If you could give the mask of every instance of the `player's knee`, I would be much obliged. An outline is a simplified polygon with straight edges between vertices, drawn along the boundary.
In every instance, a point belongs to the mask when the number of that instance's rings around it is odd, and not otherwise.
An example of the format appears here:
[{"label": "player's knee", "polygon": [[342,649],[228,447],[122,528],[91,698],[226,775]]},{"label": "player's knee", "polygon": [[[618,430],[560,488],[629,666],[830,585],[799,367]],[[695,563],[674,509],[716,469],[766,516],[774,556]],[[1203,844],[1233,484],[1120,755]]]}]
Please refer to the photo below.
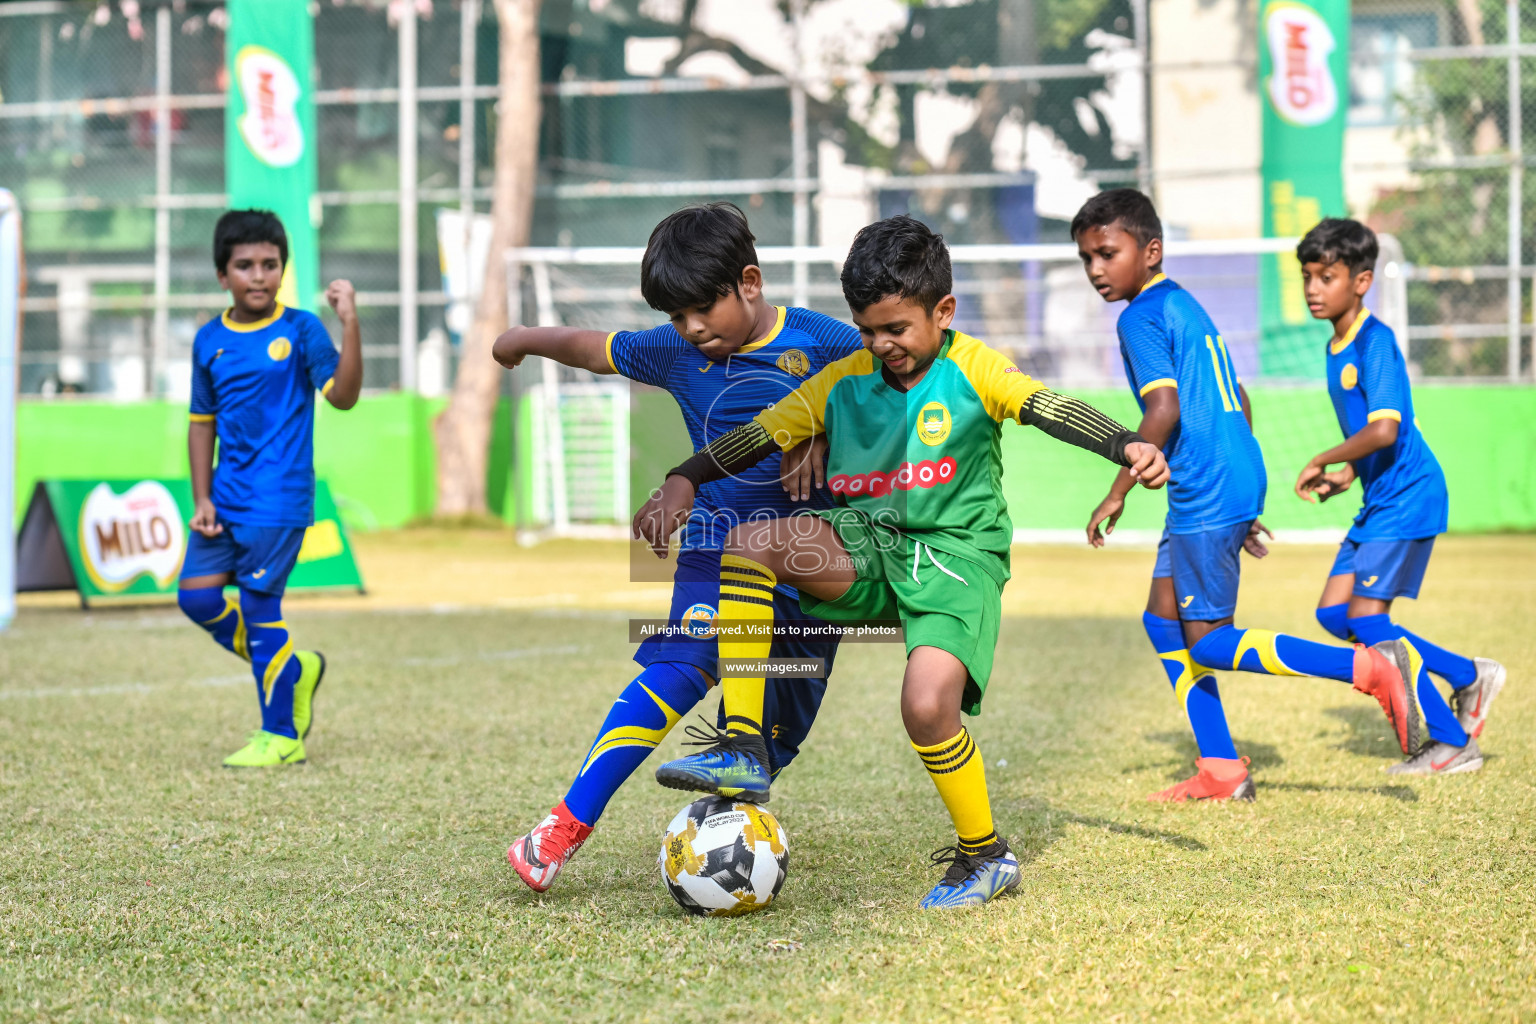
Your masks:
[{"label": "player's knee", "polygon": [[1347,602],[1335,605],[1317,607],[1316,612],[1317,620],[1324,630],[1338,639],[1347,641],[1352,639],[1353,635],[1348,621],[1347,608]]},{"label": "player's knee", "polygon": [[205,588],[179,589],[177,593],[177,603],[184,614],[193,621],[202,624],[215,618],[223,611],[225,604],[221,587],[203,587]]},{"label": "player's knee", "polygon": [[724,552],[733,556],[751,560],[767,566],[771,569],[775,568],[775,560],[773,556],[776,549],[771,540],[770,524],[759,522],[753,522],[734,526],[727,535],[724,546]]},{"label": "player's knee", "polygon": [[258,592],[242,588],[240,592],[240,605],[243,617],[248,624],[266,624],[281,621],[282,617],[280,596]]},{"label": "player's knee", "polygon": [[1236,628],[1230,624],[1224,624],[1207,633],[1188,648],[1191,659],[1200,666],[1209,668],[1228,669],[1232,668],[1231,643],[1229,636]]},{"label": "player's knee", "polygon": [[925,745],[941,742],[957,730],[949,727],[956,715],[956,709],[950,706],[937,691],[909,691],[902,694],[901,709],[904,725],[912,741]]}]

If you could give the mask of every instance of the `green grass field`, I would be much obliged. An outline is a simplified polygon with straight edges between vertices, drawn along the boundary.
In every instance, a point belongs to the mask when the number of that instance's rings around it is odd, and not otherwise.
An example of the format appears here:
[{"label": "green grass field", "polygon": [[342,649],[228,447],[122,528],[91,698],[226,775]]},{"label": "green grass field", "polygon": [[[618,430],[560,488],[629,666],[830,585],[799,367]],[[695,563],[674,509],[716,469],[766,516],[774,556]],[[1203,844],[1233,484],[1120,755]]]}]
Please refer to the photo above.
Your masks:
[{"label": "green grass field", "polygon": [[[624,620],[663,607],[656,584],[627,586],[621,547],[553,545],[521,552],[505,534],[419,531],[359,538],[359,555],[374,592],[368,599],[292,599],[287,616],[298,640],[331,657],[306,766],[239,775],[218,766],[257,720],[253,687],[238,664],[168,607],[83,613],[54,598],[30,602],[0,645],[0,1020],[891,1020],[1464,1021],[1536,1019],[1536,664],[1536,537],[1444,539],[1421,601],[1402,605],[1400,618],[1447,646],[1504,660],[1511,680],[1482,739],[1489,762],[1480,774],[1404,781],[1382,775],[1395,749],[1375,703],[1334,682],[1225,675],[1221,683],[1240,750],[1252,757],[1260,796],[1253,806],[1150,806],[1143,797],[1189,772],[1195,748],[1138,623],[1150,551],[1019,550],[987,712],[970,726],[985,756],[997,821],[1026,866],[1017,896],[972,912],[919,914],[915,904],[936,878],[926,852],[953,840],[941,804],[901,731],[896,703],[900,648],[870,644],[845,647],[809,748],[775,787],[773,808],[791,836],[790,879],[771,910],[745,919],[687,919],[664,893],[655,864],[661,830],[685,799],[638,773],[550,894],[527,892],[504,862],[505,845],[557,801],[610,700],[633,673]],[[1332,552],[1283,547],[1248,567],[1240,621],[1321,637],[1311,612]]]}]

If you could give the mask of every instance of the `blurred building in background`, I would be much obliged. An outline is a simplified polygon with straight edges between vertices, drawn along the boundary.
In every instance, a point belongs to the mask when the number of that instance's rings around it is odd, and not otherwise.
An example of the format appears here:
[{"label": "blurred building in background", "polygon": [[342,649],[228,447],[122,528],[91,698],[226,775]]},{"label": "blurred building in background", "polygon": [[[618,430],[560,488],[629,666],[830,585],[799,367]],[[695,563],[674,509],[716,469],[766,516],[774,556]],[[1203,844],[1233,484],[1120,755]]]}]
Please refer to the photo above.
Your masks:
[{"label": "blurred building in background", "polygon": [[[728,198],[747,210],[761,245],[843,248],[862,223],[903,210],[925,219],[959,246],[1066,243],[1066,222],[1082,200],[1100,187],[1136,184],[1154,193],[1171,237],[1216,245],[1173,269],[1201,288],[1238,352],[1256,329],[1257,259],[1252,250],[1222,254],[1218,242],[1260,235],[1259,10],[1246,0],[545,0],[542,27],[544,102],[534,246],[568,248],[642,246],[656,220],[688,200]],[[213,2],[84,1],[0,4],[0,184],[15,190],[24,207],[28,279],[21,384],[26,395],[185,396],[192,334],[224,305],[212,274],[209,240],[224,194],[225,10]],[[1536,45],[1519,43],[1536,13],[1536,0],[1360,0],[1352,11],[1344,181],[1350,210],[1401,243],[1389,276],[1403,284],[1410,363],[1425,378],[1530,379],[1529,197],[1519,191],[1535,119],[1521,116],[1536,87]],[[322,278],[351,277],[362,293],[369,388],[393,388],[401,378],[400,302],[419,307],[405,356],[428,393],[450,381],[455,340],[480,263],[463,215],[489,210],[497,32],[490,5],[460,0],[316,0],[315,16]],[[1052,379],[1111,384],[1120,380],[1112,316],[1084,285],[1073,260],[1053,258],[967,260],[958,269],[965,327],[1009,347],[1020,361]],[[610,329],[650,324],[632,264],[589,265],[549,257],[518,277],[525,314]],[[775,296],[842,313],[835,261],[805,259],[769,268]],[[418,198],[417,287],[401,287],[398,219],[403,189]],[[415,94],[399,90],[400,19],[415,11]],[[401,105],[416,110],[416,180],[401,181]],[[1513,308],[1507,281],[1523,282]]]}]

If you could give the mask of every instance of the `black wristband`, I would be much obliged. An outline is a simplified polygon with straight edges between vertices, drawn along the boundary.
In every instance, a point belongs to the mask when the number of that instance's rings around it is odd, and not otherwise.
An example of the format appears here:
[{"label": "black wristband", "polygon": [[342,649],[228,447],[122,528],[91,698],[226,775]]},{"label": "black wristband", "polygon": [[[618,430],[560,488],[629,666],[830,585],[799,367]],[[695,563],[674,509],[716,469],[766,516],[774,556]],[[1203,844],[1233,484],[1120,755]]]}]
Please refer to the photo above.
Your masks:
[{"label": "black wristband", "polygon": [[779,448],[765,429],[754,419],[715,439],[680,465],[668,471],[667,476],[680,476],[692,483],[696,490],[702,485],[747,470]]}]

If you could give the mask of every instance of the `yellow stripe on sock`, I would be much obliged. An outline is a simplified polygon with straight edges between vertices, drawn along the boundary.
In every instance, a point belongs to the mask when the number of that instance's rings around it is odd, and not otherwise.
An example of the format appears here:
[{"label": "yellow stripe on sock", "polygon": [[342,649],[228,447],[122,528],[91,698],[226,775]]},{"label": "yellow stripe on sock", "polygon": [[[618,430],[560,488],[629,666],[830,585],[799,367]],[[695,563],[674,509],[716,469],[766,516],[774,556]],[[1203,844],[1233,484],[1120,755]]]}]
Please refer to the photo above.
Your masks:
[{"label": "yellow stripe on sock", "polygon": [[1257,652],[1262,666],[1270,675],[1303,676],[1308,674],[1296,671],[1285,664],[1278,654],[1276,645],[1277,633],[1265,629],[1250,628],[1245,630],[1236,647],[1232,667],[1237,670],[1245,653],[1250,650]]},{"label": "yellow stripe on sock", "polygon": [[[749,627],[736,636],[721,635],[718,640],[719,656],[723,659],[765,660],[771,653],[774,616],[773,586],[777,583],[775,574],[765,565],[741,556],[727,554],[722,556],[722,579],[719,607],[719,620],[724,623]],[[721,683],[723,703],[729,729],[735,732],[761,734],[764,715],[765,678],[761,676],[722,676]],[[757,625],[761,623],[767,626],[766,631]]]},{"label": "yellow stripe on sock", "polygon": [[655,748],[675,726],[682,716],[669,706],[655,693],[641,682],[640,686],[653,701],[665,717],[665,725],[655,729],[637,725],[623,726],[610,730],[599,737],[578,773],[579,778],[602,755],[612,750],[624,747],[636,747]]},{"label": "yellow stripe on sock", "polygon": [[[987,790],[983,758],[979,756],[974,741],[963,726],[959,734],[939,744],[927,747],[913,743],[913,747],[923,759],[936,788],[952,819],[958,837],[983,840],[995,832]],[[958,766],[937,771],[927,762],[928,758],[950,755],[957,750],[965,750],[966,757]]]},{"label": "yellow stripe on sock", "polygon": [[293,656],[293,643],[289,637],[268,664],[264,674],[263,684],[264,692],[264,705],[269,707],[275,683],[288,662]]}]

